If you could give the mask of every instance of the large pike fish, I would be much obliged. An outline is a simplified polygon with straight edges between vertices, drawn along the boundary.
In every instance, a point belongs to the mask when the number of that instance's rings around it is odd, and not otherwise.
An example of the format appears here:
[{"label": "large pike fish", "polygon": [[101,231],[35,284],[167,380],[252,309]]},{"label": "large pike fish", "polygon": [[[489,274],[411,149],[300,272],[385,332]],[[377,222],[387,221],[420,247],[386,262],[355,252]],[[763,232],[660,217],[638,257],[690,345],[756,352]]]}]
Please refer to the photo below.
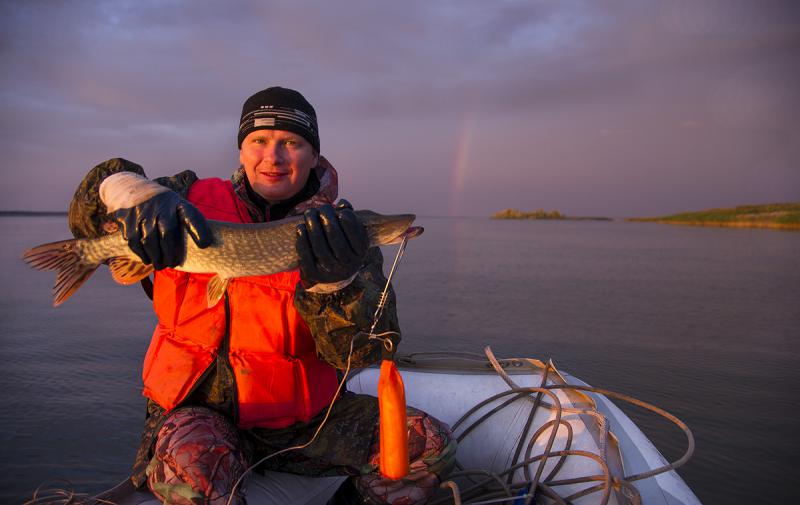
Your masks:
[{"label": "large pike fish", "polygon": [[[279,221],[257,224],[230,223],[208,220],[214,239],[209,247],[200,250],[185,233],[186,255],[184,262],[175,269],[186,272],[215,274],[208,283],[207,294],[208,307],[214,306],[223,296],[230,278],[266,275],[298,268],[298,258],[295,248],[295,227],[303,221],[303,216],[294,216]],[[95,239],[79,239],[65,240],[36,246],[25,253],[22,258],[32,267],[41,270],[57,270],[56,282],[52,290],[55,307],[64,302],[93,274],[100,264],[108,263],[113,279],[118,283],[127,285],[140,281],[153,271],[152,265],[145,265],[129,247],[121,231]],[[410,226],[416,217],[412,214],[382,215],[365,210],[355,212],[366,228],[370,246],[388,245],[401,242],[404,237],[413,238],[422,233],[423,228]]]}]

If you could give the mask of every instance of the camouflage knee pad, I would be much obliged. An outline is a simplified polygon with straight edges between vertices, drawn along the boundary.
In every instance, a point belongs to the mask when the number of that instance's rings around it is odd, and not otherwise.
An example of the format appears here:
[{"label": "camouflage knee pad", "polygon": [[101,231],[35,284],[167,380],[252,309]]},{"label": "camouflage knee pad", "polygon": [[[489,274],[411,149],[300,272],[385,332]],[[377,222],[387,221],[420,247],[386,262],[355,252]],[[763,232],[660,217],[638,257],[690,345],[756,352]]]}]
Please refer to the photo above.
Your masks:
[{"label": "camouflage knee pad", "polygon": [[410,474],[401,480],[386,479],[379,473],[379,434],[377,426],[368,464],[363,470],[364,474],[354,479],[355,486],[366,502],[372,504],[394,504],[413,505],[425,503],[436,490],[440,482],[452,469],[455,463],[456,449],[456,440],[452,435],[448,426],[429,415],[411,407],[407,407],[407,423],[409,431],[409,448]]},{"label": "camouflage knee pad", "polygon": [[[158,433],[153,457],[146,471],[149,489],[162,501],[168,500],[172,504],[227,504],[231,488],[248,467],[238,432],[228,419],[206,408],[188,407],[175,410],[168,416]],[[236,495],[231,503],[236,504],[243,503],[244,491],[237,487]]]}]

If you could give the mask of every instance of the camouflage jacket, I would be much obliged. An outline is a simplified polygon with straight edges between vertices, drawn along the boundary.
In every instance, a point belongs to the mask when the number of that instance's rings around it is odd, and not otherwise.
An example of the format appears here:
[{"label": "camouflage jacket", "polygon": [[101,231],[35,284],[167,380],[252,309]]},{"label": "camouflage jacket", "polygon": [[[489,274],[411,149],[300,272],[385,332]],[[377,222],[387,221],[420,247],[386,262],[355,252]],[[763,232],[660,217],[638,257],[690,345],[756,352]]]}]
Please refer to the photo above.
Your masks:
[{"label": "camouflage jacket", "polygon": [[[352,339],[359,331],[368,332],[372,324],[373,315],[386,281],[382,268],[382,256],[379,248],[372,248],[356,278],[347,287],[332,293],[316,293],[307,291],[298,283],[293,304],[308,325],[317,346],[317,355],[324,361],[339,369],[345,369]],[[120,158],[115,158],[96,165],[82,180],[70,204],[68,219],[70,228],[75,238],[94,238],[116,230],[115,223],[98,195],[100,183],[108,176],[123,171],[130,171],[146,176],[141,166]],[[301,213],[306,209],[335,200],[338,191],[336,170],[321,156],[320,163],[312,173],[306,186],[295,198],[279,206],[271,206],[252,191],[241,167],[233,173],[232,180],[236,193],[245,204],[254,222],[263,222]],[[235,401],[233,375],[225,359],[219,359],[212,365],[215,369],[184,403],[207,406],[221,412],[231,415]],[[139,486],[144,480],[144,470],[148,464],[155,435],[163,420],[163,409],[150,400],[147,409],[146,425],[134,468],[133,482]],[[382,346],[379,341],[357,338],[352,358],[352,367],[363,367],[381,360]],[[159,183],[186,197],[191,186],[198,178],[193,172],[187,170],[173,176],[154,179]],[[391,292],[384,314],[376,328],[377,332],[396,332],[395,345],[400,340],[394,293]]]}]

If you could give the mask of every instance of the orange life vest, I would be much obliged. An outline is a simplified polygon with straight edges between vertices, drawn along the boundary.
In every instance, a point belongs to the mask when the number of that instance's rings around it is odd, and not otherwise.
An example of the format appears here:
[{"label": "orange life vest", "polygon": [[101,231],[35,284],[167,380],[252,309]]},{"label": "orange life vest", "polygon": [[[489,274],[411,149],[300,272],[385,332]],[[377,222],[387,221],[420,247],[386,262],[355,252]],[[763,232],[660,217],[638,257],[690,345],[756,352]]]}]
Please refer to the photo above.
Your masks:
[{"label": "orange life vest", "polygon": [[[225,299],[212,308],[207,308],[206,287],[212,274],[190,274],[171,269],[165,269],[155,273],[154,306],[158,321],[143,366],[144,395],[169,411],[181,403],[215,359],[220,347],[227,336],[228,358],[235,377],[240,428],[281,428],[299,421],[308,421],[330,402],[337,387],[336,369],[317,359],[315,344],[308,327],[294,307],[293,300],[299,274],[298,270],[265,276],[233,278],[228,285]],[[205,179],[195,182],[190,188],[188,199],[209,219],[232,222],[252,222],[243,203],[237,196],[230,181]]]}]

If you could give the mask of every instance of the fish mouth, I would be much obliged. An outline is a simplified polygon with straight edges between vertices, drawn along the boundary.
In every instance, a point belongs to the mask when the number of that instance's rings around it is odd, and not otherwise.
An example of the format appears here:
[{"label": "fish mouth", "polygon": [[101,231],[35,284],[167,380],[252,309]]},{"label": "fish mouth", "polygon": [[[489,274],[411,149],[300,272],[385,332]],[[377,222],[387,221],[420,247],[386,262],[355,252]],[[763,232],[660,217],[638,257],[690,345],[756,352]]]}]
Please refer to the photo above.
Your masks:
[{"label": "fish mouth", "polygon": [[401,214],[403,215],[383,216],[378,217],[372,226],[367,226],[370,237],[370,242],[375,245],[385,245],[398,244],[405,238],[413,238],[422,233],[422,228],[411,226],[416,217],[414,214]]},{"label": "fish mouth", "polygon": [[420,226],[412,226],[408,228],[404,234],[404,236],[408,238],[408,239],[412,239],[417,237],[421,235],[424,231],[424,227]]},{"label": "fish mouth", "polygon": [[398,244],[405,240],[409,240],[415,238],[419,236],[424,232],[424,228],[420,226],[409,226],[406,230],[396,237],[391,241],[387,243],[387,245]]}]

